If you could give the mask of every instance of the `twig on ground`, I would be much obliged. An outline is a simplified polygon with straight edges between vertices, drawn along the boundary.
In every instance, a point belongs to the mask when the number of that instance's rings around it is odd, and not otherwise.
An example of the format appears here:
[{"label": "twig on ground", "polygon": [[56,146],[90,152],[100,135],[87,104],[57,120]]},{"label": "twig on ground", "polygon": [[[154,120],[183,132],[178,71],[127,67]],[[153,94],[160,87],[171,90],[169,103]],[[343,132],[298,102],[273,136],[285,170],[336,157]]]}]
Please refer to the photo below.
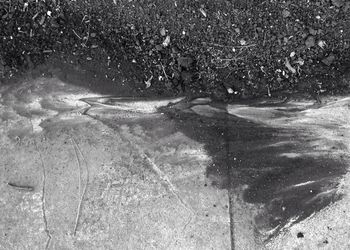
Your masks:
[{"label": "twig on ground", "polygon": [[241,58],[218,58],[218,60],[223,61],[236,61],[240,59],[243,59]]},{"label": "twig on ground", "polygon": [[257,45],[258,44],[249,44],[245,45],[241,45],[233,46],[236,48],[244,48],[253,47]]},{"label": "twig on ground", "polygon": [[254,44],[238,45],[225,45],[214,43],[206,43],[207,45],[212,46],[220,47],[225,48],[246,48],[255,46],[258,44]]},{"label": "twig on ground", "polygon": [[82,38],[78,35],[74,29],[72,30],[75,35],[81,40]]},{"label": "twig on ground", "polygon": [[160,63],[162,68],[162,70],[167,80],[169,80],[169,78],[165,71],[164,67],[162,63]]},{"label": "twig on ground", "polygon": [[7,185],[17,190],[28,191],[33,191],[34,189],[34,187],[30,186],[26,186],[18,185],[14,183],[8,182]]},{"label": "twig on ground", "polygon": [[[79,167],[79,198],[80,198],[78,206],[77,211],[74,229],[73,230],[73,235],[76,235],[77,228],[79,223],[79,218],[80,218],[82,202],[84,198],[89,180],[89,172],[87,163],[77,143],[74,138],[71,138],[72,143],[74,148],[76,158],[78,167]],[[85,164],[86,172],[86,180],[82,193],[81,192],[81,172],[82,174],[81,168],[81,164],[78,156],[78,152],[79,152]]]}]

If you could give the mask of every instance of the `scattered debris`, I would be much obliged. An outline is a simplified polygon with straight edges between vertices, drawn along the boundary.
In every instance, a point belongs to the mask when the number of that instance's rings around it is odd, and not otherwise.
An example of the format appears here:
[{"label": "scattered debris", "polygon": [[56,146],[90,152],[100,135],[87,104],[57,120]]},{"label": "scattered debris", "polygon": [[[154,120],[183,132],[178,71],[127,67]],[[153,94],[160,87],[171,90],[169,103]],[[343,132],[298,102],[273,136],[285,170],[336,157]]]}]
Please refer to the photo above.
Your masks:
[{"label": "scattered debris", "polygon": [[[63,0],[53,5],[44,1],[0,1],[0,29],[4,31],[0,51],[3,63],[0,67],[0,77],[12,77],[18,69],[28,69],[30,60],[35,67],[51,56],[58,56],[64,59],[73,55],[75,63],[91,65],[104,65],[102,58],[111,57],[107,66],[112,80],[121,70],[111,66],[125,61],[123,70],[128,78],[132,79],[136,76],[139,81],[151,71],[154,78],[153,87],[149,91],[178,93],[171,90],[177,89],[181,81],[182,70],[192,71],[186,87],[192,93],[211,94],[223,91],[223,98],[228,93],[217,84],[228,72],[240,78],[248,79],[248,72],[252,72],[253,77],[260,80],[237,90],[242,93],[243,88],[251,96],[261,95],[265,85],[264,81],[272,82],[270,89],[272,96],[275,90],[297,86],[301,76],[312,77],[315,73],[315,67],[319,67],[316,74],[341,74],[341,65],[350,57],[349,42],[350,33],[347,25],[350,20],[350,15],[346,15],[350,7],[350,2],[341,0],[323,1],[318,0],[314,1],[301,0],[292,4],[275,1],[266,1],[262,4],[251,5],[251,8],[240,9],[233,3],[221,0],[213,2],[205,2],[182,5],[169,0],[157,2],[151,5],[141,2],[127,0],[94,2],[87,3],[82,0],[71,1]],[[290,58],[286,66],[291,74],[281,72],[275,73],[285,61],[285,56]],[[330,57],[318,66],[320,60],[331,53],[337,56],[333,59]],[[301,65],[303,74],[294,74],[294,70],[300,72]],[[262,79],[260,66],[265,68]],[[160,62],[165,66],[159,68]],[[130,61],[136,64],[129,66]]]}]

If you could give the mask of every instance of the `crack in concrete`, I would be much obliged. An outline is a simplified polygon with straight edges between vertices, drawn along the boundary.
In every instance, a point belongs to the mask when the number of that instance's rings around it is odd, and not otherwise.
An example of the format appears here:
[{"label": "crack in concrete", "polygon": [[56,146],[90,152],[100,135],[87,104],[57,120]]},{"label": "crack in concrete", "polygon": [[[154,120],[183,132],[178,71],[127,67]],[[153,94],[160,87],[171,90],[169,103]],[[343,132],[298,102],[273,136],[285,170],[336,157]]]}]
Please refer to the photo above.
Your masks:
[{"label": "crack in concrete", "polygon": [[[79,203],[77,210],[77,212],[73,234],[75,237],[77,230],[77,228],[79,223],[79,219],[81,214],[81,209],[83,200],[86,193],[87,188],[89,180],[89,171],[87,162],[78,145],[75,139],[73,137],[71,140],[73,145],[77,162],[79,169],[79,194],[80,198]],[[81,156],[82,157],[85,164],[86,176],[86,181],[82,193],[81,190],[81,164],[78,155],[78,151]]]},{"label": "crack in concrete", "polygon": [[36,143],[35,141],[36,150],[38,151],[42,167],[42,190],[41,201],[42,215],[44,223],[44,230],[47,236],[47,242],[46,240],[45,250],[49,249],[50,243],[52,239],[52,236],[49,229],[48,228],[48,224],[46,212],[47,211],[46,206],[46,188],[45,190],[46,182],[46,171],[45,166],[41,153],[38,148]]}]

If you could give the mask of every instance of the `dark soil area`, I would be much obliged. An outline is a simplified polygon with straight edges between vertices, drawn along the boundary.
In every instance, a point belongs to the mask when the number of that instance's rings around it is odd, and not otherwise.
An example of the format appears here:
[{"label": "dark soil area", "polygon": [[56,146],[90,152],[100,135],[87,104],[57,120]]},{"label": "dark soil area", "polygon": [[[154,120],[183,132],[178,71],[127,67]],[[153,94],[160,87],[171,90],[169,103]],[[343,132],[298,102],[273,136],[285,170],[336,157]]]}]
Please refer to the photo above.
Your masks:
[{"label": "dark soil area", "polygon": [[285,96],[292,92],[303,92],[315,98],[322,94],[336,94],[348,92],[350,85],[350,0],[302,0],[298,1],[226,0],[211,1],[207,0],[79,0],[75,1],[61,0],[0,0],[0,78],[8,79],[25,70],[34,68],[43,63],[49,58],[58,57],[73,64],[95,69],[113,82],[118,80],[121,73],[134,85],[134,89],[144,93],[149,92],[159,95],[211,95],[222,100],[229,100],[262,96]]}]

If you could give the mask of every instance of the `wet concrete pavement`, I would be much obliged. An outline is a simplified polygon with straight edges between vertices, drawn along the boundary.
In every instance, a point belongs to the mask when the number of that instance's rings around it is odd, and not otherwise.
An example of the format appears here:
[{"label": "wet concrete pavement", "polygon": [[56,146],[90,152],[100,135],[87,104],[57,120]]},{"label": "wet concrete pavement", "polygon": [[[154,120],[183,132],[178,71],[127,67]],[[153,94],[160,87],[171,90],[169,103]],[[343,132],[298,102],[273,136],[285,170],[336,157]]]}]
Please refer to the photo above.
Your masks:
[{"label": "wet concrete pavement", "polygon": [[[337,132],[345,122],[334,118],[319,120],[328,111],[308,103],[267,104],[259,103],[226,105],[213,102],[207,98],[191,100],[174,99],[154,100],[142,98],[128,99],[101,96],[83,87],[77,87],[54,79],[41,79],[4,89],[1,94],[1,112],[2,190],[1,205],[4,214],[1,241],[5,249],[39,249],[46,241],[42,215],[41,170],[39,158],[43,157],[47,171],[47,225],[52,235],[51,249],[259,249],[264,247],[264,242],[294,223],[301,221],[343,197],[336,189],[348,167],[348,153],[341,140],[333,140],[326,133]],[[71,235],[78,203],[77,188],[81,191],[84,183],[88,184],[87,193],[83,200],[82,217],[77,236]],[[90,171],[90,176],[83,174],[77,186],[78,171],[71,138],[75,138],[85,157],[80,158],[81,166]],[[12,196],[13,189],[8,186],[9,182],[20,183],[34,187],[35,192],[20,192]],[[347,111],[348,100],[340,106]]]},{"label": "wet concrete pavement", "polygon": [[[190,138],[203,144],[206,151],[212,160],[206,171],[209,185],[228,190],[230,198],[231,228],[233,245],[240,249],[248,246],[253,248],[262,247],[262,242],[278,234],[282,228],[299,222],[339,199],[341,195],[336,192],[340,179],[347,171],[348,163],[342,159],[347,154],[334,156],[335,150],[345,148],[336,143],[327,149],[321,149],[316,146],[323,142],[309,131],[313,129],[318,129],[316,125],[305,124],[301,126],[269,126],[236,116],[229,113],[228,109],[234,110],[235,105],[228,106],[223,104],[211,102],[208,98],[187,103],[182,103],[162,109],[160,112],[173,122],[174,129],[181,132]],[[281,105],[250,105],[262,108],[259,115],[263,122],[284,117],[289,120],[300,119],[300,112],[307,109],[307,106]],[[151,126],[148,122],[140,122],[148,129],[158,124],[153,121]],[[310,102],[308,108],[317,109]],[[269,107],[270,111],[266,113],[265,107]]]}]

